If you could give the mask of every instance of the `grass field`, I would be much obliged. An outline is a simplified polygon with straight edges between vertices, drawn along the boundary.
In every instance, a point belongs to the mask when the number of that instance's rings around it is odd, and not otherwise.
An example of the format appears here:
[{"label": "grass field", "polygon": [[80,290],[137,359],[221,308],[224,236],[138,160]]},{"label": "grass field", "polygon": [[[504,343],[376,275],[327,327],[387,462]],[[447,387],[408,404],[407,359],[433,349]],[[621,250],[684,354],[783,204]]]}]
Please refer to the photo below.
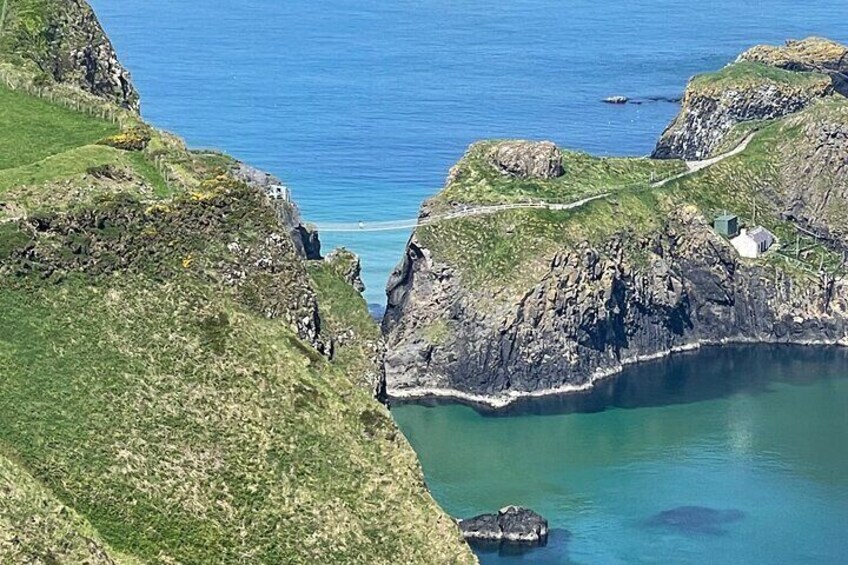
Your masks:
[{"label": "grass field", "polygon": [[46,101],[0,86],[0,170],[26,165],[77,147],[92,144],[105,137],[118,132],[118,127],[108,122],[88,117],[84,115],[52,104]]},{"label": "grass field", "polygon": [[563,151],[562,156],[565,175],[554,179],[520,179],[501,174],[488,163],[488,155],[495,142],[482,142],[473,145],[457,166],[455,177],[430,203],[436,209],[455,204],[484,205],[534,200],[567,203],[596,194],[638,187],[645,187],[653,180],[668,178],[685,170],[685,164],[681,161],[671,160],[659,161],[641,158],[599,158],[581,152]]}]

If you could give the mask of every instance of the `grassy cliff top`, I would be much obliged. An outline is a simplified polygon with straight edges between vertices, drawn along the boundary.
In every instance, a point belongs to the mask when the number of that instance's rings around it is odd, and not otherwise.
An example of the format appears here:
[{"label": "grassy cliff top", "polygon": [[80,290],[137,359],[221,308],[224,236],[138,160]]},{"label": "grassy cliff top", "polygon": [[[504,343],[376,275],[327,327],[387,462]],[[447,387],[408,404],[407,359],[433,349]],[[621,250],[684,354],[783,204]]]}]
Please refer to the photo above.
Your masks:
[{"label": "grassy cliff top", "polygon": [[685,170],[685,163],[677,160],[654,160],[642,158],[595,157],[583,152],[557,150],[562,163],[563,174],[555,178],[521,178],[504,173],[492,164],[492,154],[501,144],[512,142],[486,141],[473,144],[452,171],[445,188],[427,204],[430,211],[439,211],[463,205],[488,205],[534,201],[566,204],[590,196],[630,188],[647,186],[650,182],[674,176]]},{"label": "grassy cliff top", "polygon": [[[811,181],[795,174],[816,166],[814,185],[809,187],[808,200],[831,193],[846,180],[821,148],[833,131],[848,131],[848,101],[840,97],[823,100],[799,113],[780,120],[756,124],[759,129],[745,151],[709,168],[658,187],[649,187],[644,175],[653,170],[673,172],[677,168],[656,169],[669,164],[647,160],[623,161],[618,163],[637,163],[642,182],[613,191],[612,195],[570,211],[515,210],[448,221],[418,229],[416,235],[433,253],[433,257],[456,267],[464,278],[489,289],[502,289],[508,296],[525,288],[546,270],[555,252],[586,242],[597,247],[618,234],[634,242],[658,232],[672,212],[689,206],[709,220],[726,209],[740,216],[743,222],[753,224],[756,209],[757,223],[765,225],[786,241],[795,241],[796,231],[790,222],[782,220],[777,200]],[[836,269],[842,258],[802,236],[802,243],[809,251],[805,264],[797,264],[779,255],[772,259],[793,272],[804,273],[817,270],[820,264]],[[848,234],[848,224],[838,211],[846,203],[839,199],[830,199],[821,205],[823,217],[841,233]],[[498,186],[486,192],[490,195],[524,191],[524,182],[495,177]],[[457,193],[457,187],[450,185],[435,200],[442,201]],[[743,123],[736,139],[743,139],[752,129]]]},{"label": "grassy cliff top", "polygon": [[823,91],[829,88],[833,82],[827,75],[816,72],[797,72],[774,67],[758,62],[746,60],[741,60],[727,66],[716,72],[697,75],[690,83],[689,89],[699,92],[707,91],[718,92],[734,89],[746,89],[763,86],[775,86],[779,88],[788,88]]},{"label": "grassy cliff top", "polygon": [[799,41],[790,41],[782,46],[759,45],[748,50],[740,56],[740,60],[757,62],[774,67],[792,69],[814,68],[838,70],[842,68],[848,71],[848,47],[832,40],[818,37],[810,37]]}]

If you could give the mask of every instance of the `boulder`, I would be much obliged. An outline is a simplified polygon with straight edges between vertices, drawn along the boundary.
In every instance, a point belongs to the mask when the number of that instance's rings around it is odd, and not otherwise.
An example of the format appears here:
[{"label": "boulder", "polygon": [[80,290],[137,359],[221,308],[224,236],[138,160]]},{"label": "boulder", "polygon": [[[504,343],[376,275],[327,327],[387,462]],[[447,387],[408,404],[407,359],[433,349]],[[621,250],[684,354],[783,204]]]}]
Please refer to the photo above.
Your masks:
[{"label": "boulder", "polygon": [[609,104],[621,105],[629,102],[629,98],[624,96],[609,96],[611,97],[604,98],[602,102]]},{"label": "boulder", "polygon": [[489,155],[489,162],[502,174],[525,179],[552,179],[564,175],[561,150],[553,143],[548,141],[539,142],[521,141],[507,141],[499,143],[492,148]]},{"label": "boulder", "polygon": [[465,520],[459,521],[459,526],[466,540],[484,542],[502,542],[541,545],[546,544],[548,533],[548,523],[543,517],[533,511],[526,508],[515,506],[508,506],[503,508],[496,514],[484,514]]}]

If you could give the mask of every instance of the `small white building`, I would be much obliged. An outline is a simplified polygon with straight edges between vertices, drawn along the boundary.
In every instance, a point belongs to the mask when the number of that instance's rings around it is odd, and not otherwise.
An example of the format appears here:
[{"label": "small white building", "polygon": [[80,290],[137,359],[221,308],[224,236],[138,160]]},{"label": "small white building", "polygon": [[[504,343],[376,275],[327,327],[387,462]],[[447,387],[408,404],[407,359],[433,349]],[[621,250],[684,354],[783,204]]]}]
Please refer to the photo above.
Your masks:
[{"label": "small white building", "polygon": [[271,184],[267,186],[266,191],[269,197],[274,200],[282,200],[287,202],[291,202],[291,194],[290,190],[287,186],[280,184]]},{"label": "small white building", "polygon": [[742,257],[755,259],[759,257],[764,253],[775,243],[776,239],[774,235],[766,229],[762,227],[757,227],[751,230],[741,229],[738,236],[729,241]]}]

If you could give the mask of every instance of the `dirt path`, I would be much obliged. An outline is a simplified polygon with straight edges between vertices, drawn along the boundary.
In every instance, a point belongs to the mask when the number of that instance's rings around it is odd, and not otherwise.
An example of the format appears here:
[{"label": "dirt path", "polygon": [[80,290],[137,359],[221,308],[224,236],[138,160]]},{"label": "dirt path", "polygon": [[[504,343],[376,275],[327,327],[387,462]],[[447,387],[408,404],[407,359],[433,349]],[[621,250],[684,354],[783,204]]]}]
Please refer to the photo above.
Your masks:
[{"label": "dirt path", "polygon": [[[338,223],[319,223],[315,225],[319,232],[337,233],[342,232],[367,232],[407,230],[422,226],[431,225],[445,221],[475,216],[488,215],[508,210],[525,209],[569,210],[581,207],[587,204],[611,195],[611,191],[563,204],[540,201],[486,206],[467,207],[458,211],[426,217],[382,222]],[[686,162],[687,171],[651,184],[651,187],[658,188],[676,180],[690,176],[725,160],[741,153],[746,149],[757,132],[752,132],[734,149],[718,156],[706,160]]]}]

